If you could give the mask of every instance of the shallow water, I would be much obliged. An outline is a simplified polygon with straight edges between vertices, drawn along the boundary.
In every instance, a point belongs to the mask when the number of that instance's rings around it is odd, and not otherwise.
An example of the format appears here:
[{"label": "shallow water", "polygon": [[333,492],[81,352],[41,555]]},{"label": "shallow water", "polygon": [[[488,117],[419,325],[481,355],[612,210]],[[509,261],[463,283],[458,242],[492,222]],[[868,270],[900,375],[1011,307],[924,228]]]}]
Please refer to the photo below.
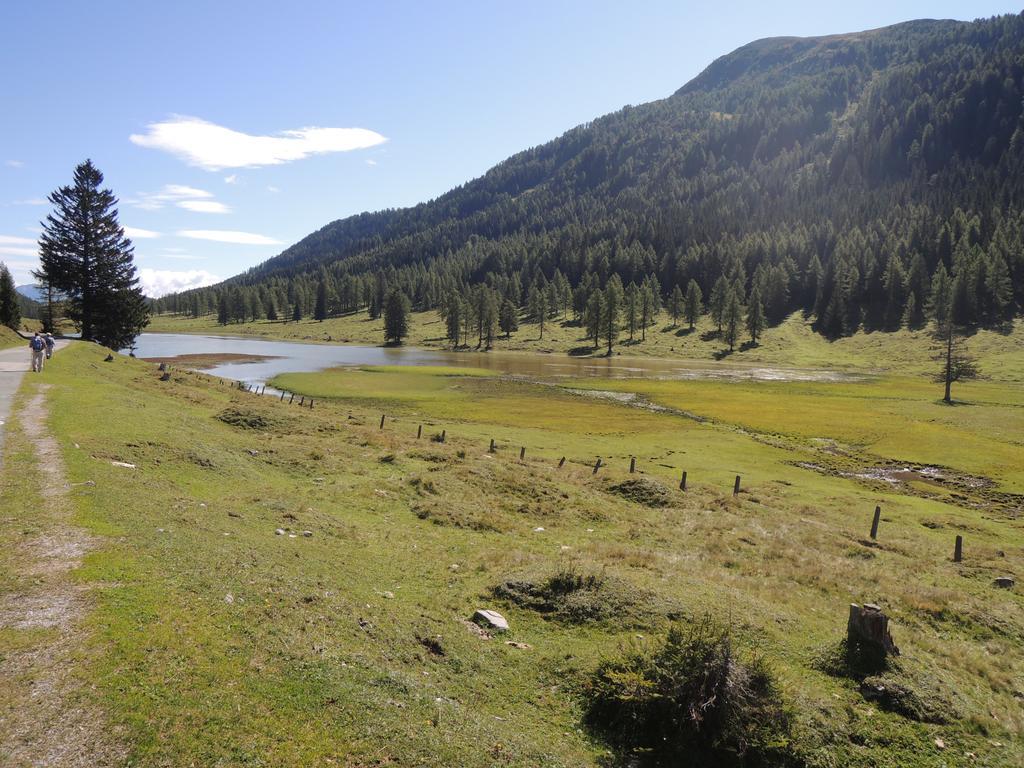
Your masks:
[{"label": "shallow water", "polygon": [[575,358],[563,355],[496,352],[457,352],[411,348],[394,348],[348,345],[314,344],[221,336],[144,333],[136,339],[135,355],[141,358],[166,358],[189,354],[231,353],[271,358],[252,362],[226,362],[206,370],[211,374],[255,385],[262,385],[280,373],[316,371],[339,366],[382,365],[417,365],[471,367],[542,379],[587,378],[631,379],[635,378],[755,380],[772,381],[849,381],[859,377],[839,372],[817,369],[793,369],[740,364],[616,357],[608,358]]}]

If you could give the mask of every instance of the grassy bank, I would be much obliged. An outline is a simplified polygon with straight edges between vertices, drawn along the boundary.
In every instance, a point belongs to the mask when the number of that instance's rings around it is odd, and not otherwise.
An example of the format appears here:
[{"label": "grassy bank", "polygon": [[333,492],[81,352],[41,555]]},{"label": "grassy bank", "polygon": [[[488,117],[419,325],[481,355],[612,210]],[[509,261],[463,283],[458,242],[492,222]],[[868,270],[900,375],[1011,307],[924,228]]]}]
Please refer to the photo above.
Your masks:
[{"label": "grassy bank", "polygon": [[[981,765],[1016,765],[1021,759],[1020,679],[1024,669],[1024,608],[1019,591],[993,589],[992,578],[1020,568],[1024,537],[1011,497],[954,498],[949,487],[908,488],[839,475],[850,464],[883,456],[896,460],[924,441],[973,448],[930,460],[994,479],[1001,491],[1019,490],[1019,402],[1008,383],[980,382],[963,388],[974,405],[941,411],[927,391],[882,378],[860,383],[783,385],[718,382],[573,382],[561,387],[484,375],[479,370],[382,368],[282,376],[277,384],[316,398],[313,410],[240,392],[201,375],[178,371],[161,383],[153,365],[123,358],[105,364],[102,349],[74,345],[46,367],[52,425],[65,456],[73,486],[77,520],[103,539],[76,577],[99,587],[88,625],[92,647],[80,664],[141,765],[223,765],[597,766],[608,750],[582,726],[583,686],[597,664],[646,637],[660,637],[672,620],[691,621],[710,613],[731,626],[744,650],[757,649],[769,660],[796,715],[794,746],[811,765],[944,766],[972,752]],[[830,668],[851,601],[881,603],[904,655],[889,675],[949,714],[946,723],[921,723],[864,699],[856,681]],[[539,582],[564,572],[593,575],[608,588],[590,597],[589,613],[546,614],[491,591],[507,581]],[[486,639],[464,622],[479,607],[497,608],[511,621],[511,633]],[[0,543],[15,541],[33,514],[24,504],[3,515]],[[6,494],[25,482],[14,434],[2,475]],[[0,589],[11,589],[18,563],[0,558]],[[866,539],[875,503],[884,511],[878,543]],[[645,402],[691,414],[620,403],[640,384]],[[949,562],[956,533],[965,536],[965,562]],[[623,486],[632,455],[646,484]],[[931,432],[898,436],[912,422],[926,422]],[[20,632],[4,632],[0,644],[32,642]],[[743,476],[743,493],[731,495],[733,475]],[[677,490],[681,470],[689,472],[688,492]]]}]

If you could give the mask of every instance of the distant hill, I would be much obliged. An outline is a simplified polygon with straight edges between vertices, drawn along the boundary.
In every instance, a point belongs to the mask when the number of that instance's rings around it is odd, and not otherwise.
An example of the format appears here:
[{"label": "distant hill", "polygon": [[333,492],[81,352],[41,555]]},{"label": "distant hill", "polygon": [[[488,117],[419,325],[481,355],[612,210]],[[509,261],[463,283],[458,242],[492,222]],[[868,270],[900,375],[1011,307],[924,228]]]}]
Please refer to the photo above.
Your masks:
[{"label": "distant hill", "polygon": [[39,287],[33,284],[25,284],[27,285],[16,286],[16,291],[22,296],[36,303],[40,303],[44,300],[45,295]]},{"label": "distant hill", "polygon": [[721,58],[667,99],[620,110],[510,158],[480,177],[416,207],[362,214],[332,222],[250,271],[215,286],[160,299],[155,311],[225,312],[225,319],[313,313],[321,282],[329,314],[378,307],[390,286],[401,287],[419,309],[448,308],[453,292],[470,301],[471,287],[486,284],[501,299],[522,307],[537,291],[585,316],[588,296],[616,275],[626,284],[648,282],[665,300],[694,280],[706,300],[725,283],[745,302],[762,300],[770,323],[803,309],[828,336],[922,322],[935,272],[952,273],[958,320],[967,324],[999,325],[1024,306],[1024,65],[1024,18],[1005,16],[976,22],[922,20],[859,33],[810,38],[772,38],[753,42]]}]

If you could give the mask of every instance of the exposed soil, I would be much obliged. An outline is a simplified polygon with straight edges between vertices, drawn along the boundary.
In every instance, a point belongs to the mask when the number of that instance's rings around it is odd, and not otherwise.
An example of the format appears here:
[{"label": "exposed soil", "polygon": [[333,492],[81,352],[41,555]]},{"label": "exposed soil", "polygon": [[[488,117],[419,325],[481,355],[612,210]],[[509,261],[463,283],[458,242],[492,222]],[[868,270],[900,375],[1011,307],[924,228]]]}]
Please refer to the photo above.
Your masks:
[{"label": "exposed soil", "polygon": [[14,694],[0,705],[0,764],[7,766],[66,766],[70,768],[123,765],[127,753],[108,724],[91,688],[76,673],[76,658],[83,652],[84,636],[79,622],[89,604],[89,588],[72,582],[70,574],[97,542],[85,532],[70,524],[69,486],[57,443],[45,430],[45,386],[22,409],[19,421],[34,450],[44,508],[39,518],[53,523],[44,534],[28,538],[18,545],[21,565],[17,590],[0,599],[0,629],[35,631],[32,644],[0,656],[0,675]]},{"label": "exposed soil", "polygon": [[167,357],[149,357],[141,359],[151,363],[162,363],[195,369],[204,369],[213,368],[225,363],[255,363],[278,358],[277,356],[237,353],[196,353]]}]

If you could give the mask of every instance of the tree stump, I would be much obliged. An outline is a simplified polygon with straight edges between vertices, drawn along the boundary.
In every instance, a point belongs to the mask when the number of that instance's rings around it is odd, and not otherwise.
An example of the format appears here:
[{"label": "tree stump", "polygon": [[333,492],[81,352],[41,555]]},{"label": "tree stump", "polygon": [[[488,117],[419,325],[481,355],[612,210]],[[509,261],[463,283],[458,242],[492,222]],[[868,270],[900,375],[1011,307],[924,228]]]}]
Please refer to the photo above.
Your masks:
[{"label": "tree stump", "polygon": [[878,605],[868,604],[861,606],[851,603],[848,622],[847,633],[848,644],[852,647],[867,646],[871,649],[880,652],[883,656],[888,655],[899,656],[899,650],[895,644],[888,630],[888,618]]}]

